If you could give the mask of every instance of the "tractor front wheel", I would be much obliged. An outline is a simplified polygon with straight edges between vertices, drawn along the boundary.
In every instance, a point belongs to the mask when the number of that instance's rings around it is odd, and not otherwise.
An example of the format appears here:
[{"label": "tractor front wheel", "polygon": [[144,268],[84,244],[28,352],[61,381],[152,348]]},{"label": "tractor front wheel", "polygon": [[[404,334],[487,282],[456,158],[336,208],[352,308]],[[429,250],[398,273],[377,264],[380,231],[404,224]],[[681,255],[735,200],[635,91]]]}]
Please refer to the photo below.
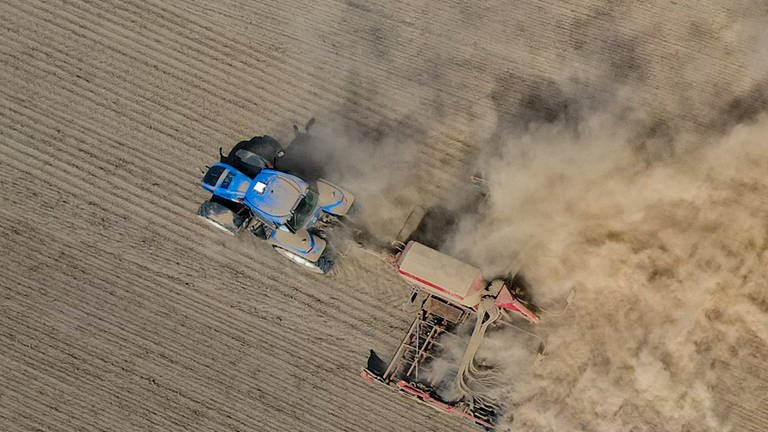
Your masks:
[{"label": "tractor front wheel", "polygon": [[241,231],[248,223],[250,218],[242,212],[235,212],[225,206],[221,203],[210,200],[202,203],[198,209],[197,214],[212,226],[230,234],[235,235]]}]

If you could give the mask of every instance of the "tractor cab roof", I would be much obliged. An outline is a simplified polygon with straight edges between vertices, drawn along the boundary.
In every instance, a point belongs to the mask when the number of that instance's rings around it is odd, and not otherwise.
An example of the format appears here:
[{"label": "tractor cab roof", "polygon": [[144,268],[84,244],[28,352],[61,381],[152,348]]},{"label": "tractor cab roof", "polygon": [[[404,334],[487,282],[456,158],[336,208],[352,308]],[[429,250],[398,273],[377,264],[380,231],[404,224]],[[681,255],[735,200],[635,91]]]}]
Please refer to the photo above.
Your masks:
[{"label": "tractor cab roof", "polygon": [[263,169],[253,178],[245,195],[244,203],[263,218],[278,224],[284,224],[292,217],[292,213],[298,203],[308,190],[308,184],[296,176],[269,169]]}]

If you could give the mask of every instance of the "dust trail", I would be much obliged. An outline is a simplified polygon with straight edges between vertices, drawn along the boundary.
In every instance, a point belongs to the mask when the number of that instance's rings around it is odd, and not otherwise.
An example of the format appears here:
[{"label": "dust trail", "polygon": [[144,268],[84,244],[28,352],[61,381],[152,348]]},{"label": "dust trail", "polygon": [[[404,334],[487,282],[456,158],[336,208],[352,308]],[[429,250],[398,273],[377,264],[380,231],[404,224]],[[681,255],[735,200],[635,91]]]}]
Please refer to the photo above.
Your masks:
[{"label": "dust trail", "polygon": [[496,342],[487,345],[485,355],[506,369],[509,378],[508,401],[513,418],[507,424],[526,430],[722,430],[728,427],[726,415],[719,411],[711,389],[716,385],[718,374],[746,352],[740,345],[753,336],[768,345],[768,199],[768,118],[762,116],[756,121],[733,128],[726,136],[702,141],[695,149],[647,165],[629,143],[631,139],[611,115],[594,114],[581,123],[578,135],[561,124],[540,126],[510,141],[501,150],[502,157],[489,161],[491,200],[481,220],[467,221],[456,239],[475,238],[475,243],[460,242],[453,246],[491,272],[522,270],[533,286],[535,299],[544,307],[555,312],[572,289],[576,294],[566,314],[544,319],[539,331],[547,339],[548,355],[537,363],[519,361],[519,353]]},{"label": "dust trail", "polygon": [[[390,138],[399,125],[383,125],[384,135],[357,134],[354,127],[334,127],[327,135],[340,137],[332,165],[377,211],[364,216],[376,228],[395,220],[388,209],[404,210],[421,200],[405,201],[412,188],[415,148],[438,126],[455,135],[471,137],[482,151],[477,164],[488,178],[491,198],[479,217],[463,219],[448,251],[481,267],[488,276],[521,271],[531,284],[534,300],[548,311],[537,331],[547,340],[547,354],[539,362],[518,333],[500,331],[488,338],[478,360],[499,366],[508,379],[498,391],[512,414],[502,422],[513,430],[564,431],[729,430],[729,416],[720,402],[717,383],[725,370],[755,352],[749,347],[768,345],[768,305],[766,235],[768,215],[768,121],[762,114],[768,106],[767,11],[763,2],[747,1],[725,6],[712,2],[670,4],[658,2],[563,3],[571,6],[544,10],[526,2],[494,2],[494,16],[472,8],[430,8],[430,22],[454,21],[473,31],[438,34],[422,51],[418,43],[402,43],[403,50],[421,51],[399,70],[412,72],[413,105],[398,111],[402,118],[414,115],[413,126]],[[514,55],[486,63],[469,73],[442,67],[448,59],[473,63],[476,49],[496,39],[514,47]],[[374,105],[397,111],[401,100],[384,91],[362,92],[365,74],[350,66],[350,95],[362,94]],[[452,98],[449,92],[424,92],[421,88],[455,88],[477,72],[488,76],[471,82],[473,98]],[[385,28],[360,21],[377,36],[399,40]],[[576,293],[567,311],[558,315],[570,293]],[[381,171],[378,158],[396,171]],[[430,24],[417,24],[416,32],[430,30]],[[390,61],[391,52],[381,51],[382,61]],[[360,114],[352,103],[349,118]]]},{"label": "dust trail", "polygon": [[[766,11],[743,3],[710,22],[705,10],[682,23],[662,16],[649,21],[643,9],[617,5],[614,9],[573,21],[581,23],[568,56],[585,67],[578,74],[564,64],[562,76],[536,76],[524,71],[500,74],[489,97],[496,106],[496,132],[487,142],[478,162],[489,182],[490,199],[478,215],[464,218],[449,247],[451,253],[481,266],[488,277],[520,271],[530,283],[535,302],[547,309],[537,332],[547,340],[546,356],[538,360],[514,332],[499,332],[488,338],[479,356],[481,361],[498,366],[507,379],[493,392],[507,402],[508,414],[501,428],[530,431],[692,431],[731,431],[731,415],[722,402],[722,377],[768,345],[768,115],[768,67],[764,56]],[[650,57],[646,53],[662,33],[675,34],[674,43],[687,49],[671,56]],[[567,310],[560,314],[570,293],[575,293]],[[765,401],[755,401],[751,406],[764,409]],[[578,37],[598,42],[581,45]]]},{"label": "dust trail", "polygon": [[311,131],[311,138],[307,141],[295,143],[290,146],[283,166],[287,169],[300,173],[308,178],[322,177],[338,184],[356,196],[354,220],[364,224],[376,236],[383,239],[392,239],[410,210],[423,200],[423,194],[418,190],[417,169],[418,142],[426,132],[421,126],[412,123],[405,119],[368,126],[353,122],[333,113],[325,113]]}]

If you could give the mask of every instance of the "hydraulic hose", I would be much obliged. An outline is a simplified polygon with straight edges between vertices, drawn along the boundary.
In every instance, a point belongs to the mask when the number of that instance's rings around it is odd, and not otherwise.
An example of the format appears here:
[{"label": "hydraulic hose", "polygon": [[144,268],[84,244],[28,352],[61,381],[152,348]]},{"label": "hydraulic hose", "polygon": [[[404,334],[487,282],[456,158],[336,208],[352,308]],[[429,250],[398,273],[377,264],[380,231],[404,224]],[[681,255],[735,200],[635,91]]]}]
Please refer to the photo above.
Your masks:
[{"label": "hydraulic hose", "polygon": [[472,390],[468,382],[468,378],[480,374],[474,361],[477,352],[483,340],[487,328],[501,317],[501,311],[494,303],[494,299],[489,297],[482,299],[477,309],[477,318],[474,329],[462,358],[458,366],[456,381],[457,386],[460,392],[465,396],[469,403],[471,408],[475,406],[476,403],[485,404],[484,398]]}]

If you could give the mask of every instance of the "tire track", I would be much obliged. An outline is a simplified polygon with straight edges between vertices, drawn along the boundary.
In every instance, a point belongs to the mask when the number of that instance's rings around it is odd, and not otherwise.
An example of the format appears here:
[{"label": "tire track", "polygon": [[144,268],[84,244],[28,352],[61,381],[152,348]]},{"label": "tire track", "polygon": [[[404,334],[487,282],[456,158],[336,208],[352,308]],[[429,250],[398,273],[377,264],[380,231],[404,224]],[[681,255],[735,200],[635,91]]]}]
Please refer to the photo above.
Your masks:
[{"label": "tire track", "polygon": [[[157,212],[152,212],[140,205],[144,202],[141,198],[142,196],[141,192],[137,192],[131,195],[135,200],[132,204],[139,206],[138,209],[142,209],[154,215],[161,220],[163,219],[163,213]],[[113,184],[114,189],[110,191],[110,195],[114,195],[114,192],[119,190],[123,187],[130,184],[120,181]],[[172,228],[183,229],[183,227],[174,224],[170,224],[164,227],[164,232],[168,233],[172,231]],[[188,229],[185,234],[180,234],[178,238],[184,238],[191,234]],[[273,274],[278,268],[268,268],[268,274]],[[53,164],[57,162],[52,158],[50,159],[45,159],[45,162]],[[172,214],[175,207],[170,207],[164,210]],[[312,301],[321,302],[320,298],[315,297]],[[240,263],[245,267],[249,265],[247,262]],[[66,165],[59,166],[62,170],[66,168]],[[76,173],[72,172],[69,176],[74,177]],[[8,154],[8,158],[13,158],[13,154]],[[126,198],[126,196],[121,194],[121,198]],[[352,306],[349,310],[355,310]],[[74,193],[75,189],[70,192]],[[254,273],[255,277],[258,273]],[[124,204],[125,200],[121,203]],[[106,208],[102,210],[107,210]]]},{"label": "tire track", "polygon": [[[173,353],[175,354],[170,357],[177,357],[179,356],[178,353]],[[175,338],[164,338],[167,340],[172,340]],[[92,309],[98,310],[98,308],[94,308]],[[181,356],[182,358],[184,357],[182,356]]]},{"label": "tire track", "polygon": [[[491,112],[497,108],[486,97],[496,74],[509,68],[549,76],[574,56],[551,48],[571,37],[591,37],[590,27],[578,24],[596,11],[587,3],[542,1],[517,4],[516,17],[492,12],[498,5],[469,6],[461,2],[368,4],[330,0],[303,9],[273,0],[252,5],[233,2],[12,2],[0,6],[5,15],[0,31],[6,42],[0,49],[0,177],[6,202],[0,209],[0,247],[10,252],[0,267],[0,363],[7,372],[0,379],[0,429],[7,430],[475,430],[470,425],[438,414],[389,392],[371,389],[356,377],[368,347],[396,346],[410,316],[395,304],[406,290],[394,273],[353,251],[329,279],[286,270],[285,263],[260,243],[221,237],[194,222],[194,208],[202,198],[192,166],[211,161],[211,142],[233,139],[254,126],[268,130],[290,118],[306,119],[312,113],[335,113],[360,129],[387,129],[406,116],[441,107],[448,122],[425,125],[416,155],[421,191],[438,199],[450,199],[479,145],[466,135],[467,105]],[[649,40],[636,55],[651,58],[674,50],[690,60],[707,57],[678,42],[690,28],[662,27],[657,35],[623,27],[616,36]],[[735,428],[762,430],[767,412],[744,405],[744,397],[723,389]],[[710,96],[719,90],[705,86],[713,76],[736,77],[744,67],[713,60],[711,71],[691,86]],[[733,365],[730,379],[760,381],[765,368],[758,356]],[[596,43],[583,52],[597,56],[630,56],[629,50]],[[654,23],[655,4],[634,5],[633,14]],[[637,100],[639,105],[674,105],[647,93]],[[587,61],[572,67],[586,74],[601,70],[602,65]],[[392,42],[390,57],[379,57],[370,48]],[[720,16],[716,6],[704,5],[691,8]],[[438,92],[448,101],[414,100]],[[659,78],[685,70],[673,63]],[[708,39],[696,47],[717,47],[718,40]],[[505,38],[520,38],[510,47],[498,43]],[[702,122],[691,109],[685,121]],[[450,50],[446,59],[429,57]]]}]

